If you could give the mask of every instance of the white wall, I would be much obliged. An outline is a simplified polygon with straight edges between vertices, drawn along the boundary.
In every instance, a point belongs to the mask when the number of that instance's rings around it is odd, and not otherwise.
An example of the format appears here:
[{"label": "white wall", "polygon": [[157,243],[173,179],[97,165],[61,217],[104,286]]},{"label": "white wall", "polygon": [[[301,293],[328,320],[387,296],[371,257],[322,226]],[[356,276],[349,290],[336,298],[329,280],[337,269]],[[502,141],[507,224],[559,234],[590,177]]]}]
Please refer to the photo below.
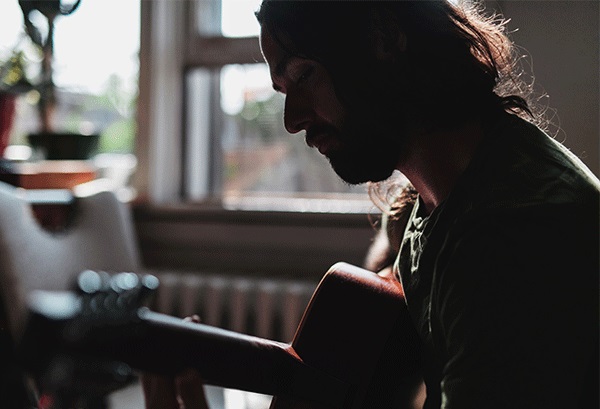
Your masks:
[{"label": "white wall", "polygon": [[600,175],[599,142],[600,129],[599,98],[600,2],[575,0],[502,0],[496,2],[504,16],[511,19],[507,26],[510,31],[519,30],[510,34],[514,42],[528,51],[532,62],[536,90],[547,93],[549,97],[543,101],[552,109],[556,110],[557,117],[552,120],[553,124],[561,128],[555,136],[584,161],[596,175]]}]

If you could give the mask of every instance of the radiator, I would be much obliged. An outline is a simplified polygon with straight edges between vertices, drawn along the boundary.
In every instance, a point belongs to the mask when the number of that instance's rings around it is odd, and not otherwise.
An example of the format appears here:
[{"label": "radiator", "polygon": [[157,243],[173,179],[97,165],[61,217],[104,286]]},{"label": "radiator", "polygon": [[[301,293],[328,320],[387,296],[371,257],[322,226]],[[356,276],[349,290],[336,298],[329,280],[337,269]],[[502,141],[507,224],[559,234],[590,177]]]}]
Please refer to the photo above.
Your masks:
[{"label": "radiator", "polygon": [[[152,310],[180,317],[184,317],[198,314],[203,322],[215,326],[265,338],[285,342],[291,342],[304,310],[318,282],[299,280],[267,279],[251,279],[241,276],[210,274],[199,272],[163,271],[142,271],[159,277],[160,284],[150,306]],[[210,409],[269,409],[271,396],[207,385],[205,391]],[[109,408],[143,407],[143,395],[140,384],[136,383],[133,387],[113,394],[109,399]]]},{"label": "radiator", "polygon": [[317,282],[305,280],[289,280],[269,278],[250,278],[239,276],[194,272],[166,271],[152,271],[151,273],[159,278],[160,285],[151,305],[153,310],[178,317],[184,317],[196,314],[200,316],[203,323],[247,334],[284,342],[291,342],[308,301],[317,286]]}]

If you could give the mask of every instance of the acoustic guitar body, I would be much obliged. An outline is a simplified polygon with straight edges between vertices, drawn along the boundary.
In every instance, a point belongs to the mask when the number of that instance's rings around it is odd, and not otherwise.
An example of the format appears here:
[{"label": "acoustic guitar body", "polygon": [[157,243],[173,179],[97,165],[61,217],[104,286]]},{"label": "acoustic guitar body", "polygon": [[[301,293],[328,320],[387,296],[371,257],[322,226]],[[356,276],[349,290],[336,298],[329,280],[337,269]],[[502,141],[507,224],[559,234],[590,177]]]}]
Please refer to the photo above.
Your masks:
[{"label": "acoustic guitar body", "polygon": [[[392,409],[406,408],[410,406],[420,380],[419,371],[421,355],[419,340],[408,313],[401,286],[396,280],[383,278],[374,273],[346,263],[337,263],[325,274],[309,303],[291,345],[293,349],[304,363],[337,378],[349,386],[346,397],[335,406],[340,409]],[[318,409],[328,407],[278,396],[274,398],[270,409]]]}]

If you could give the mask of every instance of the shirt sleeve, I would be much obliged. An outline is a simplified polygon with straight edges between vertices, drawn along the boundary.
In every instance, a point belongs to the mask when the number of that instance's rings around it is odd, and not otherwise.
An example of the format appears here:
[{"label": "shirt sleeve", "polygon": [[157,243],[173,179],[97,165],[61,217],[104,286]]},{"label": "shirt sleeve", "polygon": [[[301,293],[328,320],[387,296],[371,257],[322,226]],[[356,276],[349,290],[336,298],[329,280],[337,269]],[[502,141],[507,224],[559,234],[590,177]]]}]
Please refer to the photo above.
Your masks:
[{"label": "shirt sleeve", "polygon": [[443,363],[441,387],[443,409],[480,408],[586,408],[586,399],[597,399],[598,337],[598,223],[585,219],[576,208],[556,208],[519,210],[510,214],[493,214],[466,224],[453,241],[450,236],[439,258],[432,291],[430,320],[433,339]]}]

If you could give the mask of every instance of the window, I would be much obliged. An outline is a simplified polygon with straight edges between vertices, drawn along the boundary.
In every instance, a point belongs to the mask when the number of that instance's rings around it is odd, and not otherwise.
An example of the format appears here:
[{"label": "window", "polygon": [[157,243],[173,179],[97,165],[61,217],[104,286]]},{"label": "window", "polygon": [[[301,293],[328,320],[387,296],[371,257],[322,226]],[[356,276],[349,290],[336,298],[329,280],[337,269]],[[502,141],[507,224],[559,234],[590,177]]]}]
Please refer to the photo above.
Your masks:
[{"label": "window", "polygon": [[[89,133],[100,133],[99,153],[132,153],[134,149],[135,121],[139,59],[140,1],[83,0],[73,14],[56,18],[54,37],[54,81],[57,87],[57,109],[54,118],[54,128],[58,131]],[[18,3],[14,0],[3,3],[0,15],[0,64],[10,58],[14,51],[23,51],[28,75],[34,84],[38,81],[40,60],[40,52],[27,37],[23,28],[23,15]],[[17,114],[10,141],[11,145],[28,145],[27,135],[40,131],[36,105],[39,95],[34,91],[20,95],[17,102]],[[32,17],[34,24],[42,29],[43,36],[48,23],[41,13],[33,12]]]},{"label": "window", "polygon": [[[149,162],[162,163],[162,170],[149,170],[148,179],[150,193],[155,201],[218,201],[226,208],[237,209],[289,210],[327,212],[362,212],[372,208],[365,186],[352,187],[344,183],[334,174],[325,158],[306,146],[302,135],[288,135],[283,126],[283,97],[273,92],[267,66],[263,62],[258,43],[259,26],[253,14],[261,0],[205,0],[172,5],[143,2],[142,7],[148,7],[153,29],[145,35],[153,40],[148,54],[153,71],[182,76],[182,83],[156,84],[166,78],[147,77],[149,88],[148,103],[160,108],[162,124],[149,117]],[[159,61],[156,52],[167,49],[170,55]],[[172,109],[172,119],[165,118],[164,109]],[[158,138],[166,133],[170,134],[167,142]],[[179,32],[174,33],[172,27],[183,27]],[[166,129],[164,121],[173,121]],[[157,38],[165,44],[156,44]]]},{"label": "window", "polygon": [[[137,163],[134,153],[136,129],[135,115],[137,102],[139,62],[140,0],[123,2],[116,0],[83,0],[74,12],[66,16],[60,16],[55,20],[54,33],[53,81],[55,85],[56,108],[52,117],[51,130],[58,133],[99,134],[96,150],[91,152],[93,164],[99,176],[112,180],[116,188],[128,185]],[[23,14],[17,0],[4,2],[0,14],[0,67],[17,53],[21,54],[28,80],[35,86],[33,90],[20,89],[16,102],[15,116],[4,158],[15,161],[35,161],[46,158],[44,149],[30,147],[31,140],[30,135],[43,131],[38,109],[40,96],[41,51],[25,33]],[[47,37],[48,27],[47,19],[37,11],[33,11],[29,16],[44,38]],[[132,192],[126,189],[127,195],[123,198],[129,198]],[[67,6],[74,2],[62,1]]]}]

